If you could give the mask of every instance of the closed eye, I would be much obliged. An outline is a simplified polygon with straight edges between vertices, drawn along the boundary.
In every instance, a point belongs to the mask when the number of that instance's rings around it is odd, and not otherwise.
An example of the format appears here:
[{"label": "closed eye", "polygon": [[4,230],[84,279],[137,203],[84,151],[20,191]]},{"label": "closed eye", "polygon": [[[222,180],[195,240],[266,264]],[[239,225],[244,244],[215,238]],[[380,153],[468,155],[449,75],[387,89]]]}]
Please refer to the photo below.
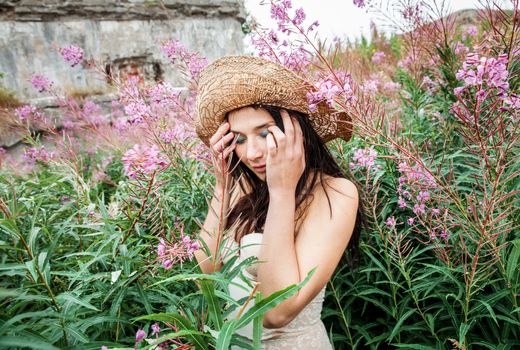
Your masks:
[{"label": "closed eye", "polygon": [[269,131],[268,129],[264,129],[260,132],[260,136],[264,138],[265,138],[269,135]]}]

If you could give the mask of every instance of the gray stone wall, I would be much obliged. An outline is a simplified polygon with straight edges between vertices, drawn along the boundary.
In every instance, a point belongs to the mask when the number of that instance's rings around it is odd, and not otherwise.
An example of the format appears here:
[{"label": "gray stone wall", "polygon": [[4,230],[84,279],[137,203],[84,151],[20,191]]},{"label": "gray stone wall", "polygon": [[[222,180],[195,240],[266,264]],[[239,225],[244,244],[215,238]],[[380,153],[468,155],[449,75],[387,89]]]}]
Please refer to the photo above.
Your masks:
[{"label": "gray stone wall", "polygon": [[152,78],[165,80],[179,86],[183,85],[180,72],[173,67],[159,49],[159,42],[170,39],[178,39],[191,50],[199,52],[211,61],[224,55],[244,53],[242,25],[245,20],[243,0],[167,0],[159,1],[119,0],[106,1],[98,0],[53,0],[0,0],[0,72],[4,72],[3,85],[16,92],[16,96],[24,101],[42,96],[30,84],[29,79],[33,73],[42,73],[55,82],[55,87],[76,95],[110,93],[110,87],[100,75],[89,73],[79,67],[70,68],[64,61],[57,48],[73,44],[84,48],[87,58],[92,58],[101,63],[101,67],[123,63],[136,65],[141,70],[154,72]]}]

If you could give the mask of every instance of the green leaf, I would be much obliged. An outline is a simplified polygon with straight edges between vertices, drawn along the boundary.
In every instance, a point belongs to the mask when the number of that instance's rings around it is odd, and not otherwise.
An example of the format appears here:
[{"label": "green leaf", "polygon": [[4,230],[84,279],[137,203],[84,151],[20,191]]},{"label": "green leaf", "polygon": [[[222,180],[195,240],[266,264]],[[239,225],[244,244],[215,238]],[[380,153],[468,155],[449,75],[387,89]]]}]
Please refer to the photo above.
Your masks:
[{"label": "green leaf", "polygon": [[216,350],[229,350],[232,337],[233,334],[237,328],[237,322],[236,320],[232,320],[225,323],[220,331],[217,341],[216,346]]},{"label": "green leaf", "polygon": [[268,297],[256,304],[248,310],[242,316],[237,322],[236,328],[239,329],[252,322],[255,318],[259,317],[293,295],[298,291],[305,285],[315,272],[317,268],[313,268],[302,282],[298,284],[292,285],[284,289],[279,291],[272,294]]},{"label": "green leaf", "polygon": [[65,292],[59,295],[58,295],[56,299],[63,302],[63,301],[68,302],[82,306],[95,311],[100,311],[100,310],[91,304],[83,300],[69,292]]},{"label": "green leaf", "polygon": [[[263,326],[263,315],[259,315],[259,316],[253,319],[253,348],[256,349],[260,349],[261,341]],[[255,304],[258,304],[262,299],[262,293],[258,292],[255,297]]]},{"label": "green leaf", "polygon": [[517,240],[512,241],[513,246],[509,255],[506,268],[506,274],[509,280],[513,282],[516,272],[517,274],[520,267],[520,261],[519,263],[520,255],[520,239],[515,239]]},{"label": "green leaf", "polygon": [[199,282],[199,283],[206,302],[208,305],[209,318],[212,320],[215,328],[218,332],[220,330],[223,324],[222,311],[219,301],[215,293],[215,289],[213,281],[203,280]]},{"label": "green leaf", "polygon": [[400,329],[400,328],[404,321],[414,313],[415,313],[415,309],[409,309],[404,315],[400,317],[398,321],[394,327],[391,333],[388,337],[387,340],[388,342],[392,341],[395,336],[396,336]]},{"label": "green leaf", "polygon": [[37,338],[25,336],[4,336],[0,337],[0,347],[26,348],[44,350],[58,350],[60,349],[49,343]]}]

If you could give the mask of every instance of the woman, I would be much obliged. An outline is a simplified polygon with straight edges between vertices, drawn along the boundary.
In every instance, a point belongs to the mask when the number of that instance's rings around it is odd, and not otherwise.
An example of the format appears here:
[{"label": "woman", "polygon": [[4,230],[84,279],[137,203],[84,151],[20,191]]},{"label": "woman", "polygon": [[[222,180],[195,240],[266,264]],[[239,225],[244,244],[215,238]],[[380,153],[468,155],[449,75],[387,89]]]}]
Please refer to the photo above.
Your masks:
[{"label": "woman", "polygon": [[[240,261],[250,256],[257,256],[259,263],[245,269],[244,276],[253,283],[249,286],[237,278],[230,287],[231,294],[237,300],[248,295],[253,285],[265,296],[302,281],[313,268],[317,267],[315,273],[299,292],[265,314],[262,346],[267,349],[332,349],[320,317],[326,285],[338,264],[350,240],[357,241],[356,217],[358,206],[358,193],[353,183],[346,179],[323,143],[337,137],[349,138],[351,133],[350,121],[346,113],[339,113],[322,102],[314,113],[309,110],[306,95],[308,88],[302,79],[279,64],[256,57],[235,56],[222,58],[204,69],[199,80],[197,134],[211,148],[214,158],[216,185],[214,196],[200,236],[210,249],[212,255],[208,257],[202,250],[195,254],[204,273],[220,269],[222,262],[214,260],[219,242],[218,233],[223,227],[231,242],[229,252],[239,251]],[[241,330],[242,335],[251,337],[251,328]]]}]

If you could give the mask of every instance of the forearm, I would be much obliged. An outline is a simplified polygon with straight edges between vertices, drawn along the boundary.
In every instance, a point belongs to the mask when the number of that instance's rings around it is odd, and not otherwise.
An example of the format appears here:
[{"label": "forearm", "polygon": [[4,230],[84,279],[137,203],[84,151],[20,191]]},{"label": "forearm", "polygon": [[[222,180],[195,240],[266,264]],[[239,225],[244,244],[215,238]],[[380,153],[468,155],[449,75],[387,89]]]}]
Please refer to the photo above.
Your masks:
[{"label": "forearm", "polygon": [[[215,262],[217,247],[219,241],[218,236],[222,236],[226,223],[227,213],[229,208],[230,196],[229,191],[216,190],[211,200],[209,208],[201,231],[199,237],[208,247],[210,251],[210,257],[207,256],[204,250],[200,249],[194,253],[197,260],[201,268],[204,273],[210,273],[220,269],[220,262]],[[220,243],[222,243],[222,239],[220,239]]]},{"label": "forearm", "polygon": [[[259,289],[264,296],[268,296],[277,291],[285,288],[293,284],[299,283],[301,280],[295,246],[295,200],[294,195],[286,195],[284,196],[271,196],[267,215],[264,230],[263,242],[259,259],[261,262],[258,268],[258,281],[260,282]],[[272,323],[279,323],[279,319],[289,317],[288,310],[290,310],[290,305],[295,296],[293,296],[266,314],[264,324],[268,326]]]}]

